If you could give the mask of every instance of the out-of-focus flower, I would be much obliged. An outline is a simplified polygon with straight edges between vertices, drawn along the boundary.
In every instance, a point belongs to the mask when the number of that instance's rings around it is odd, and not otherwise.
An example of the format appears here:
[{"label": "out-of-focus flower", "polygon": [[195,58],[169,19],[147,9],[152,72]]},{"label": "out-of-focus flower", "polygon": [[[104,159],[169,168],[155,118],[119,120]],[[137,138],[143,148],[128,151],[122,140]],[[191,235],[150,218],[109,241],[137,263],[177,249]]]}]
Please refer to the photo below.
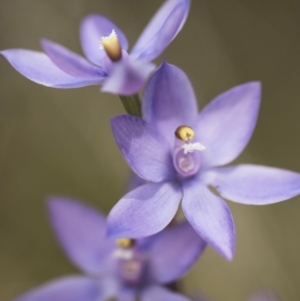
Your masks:
[{"label": "out-of-focus flower", "polygon": [[127,237],[136,238],[151,235],[163,229],[173,218],[182,199],[182,207],[187,219],[202,238],[216,250],[228,259],[233,259],[235,247],[235,229],[230,209],[221,197],[210,189],[212,185],[222,197],[242,204],[261,205],[275,203],[294,197],[300,193],[300,174],[282,169],[256,165],[244,165],[220,167],[233,161],[243,150],[249,141],[255,126],[258,114],[261,94],[260,82],[252,82],[240,85],[218,96],[198,114],[196,98],[188,78],[179,68],[165,63],[152,75],[145,89],[143,104],[143,118],[124,115],[113,118],[111,122],[115,139],[125,159],[133,171],[140,177],[150,182],[135,189],[124,196],[113,208],[108,217],[108,231],[112,237]]},{"label": "out-of-focus flower", "polygon": [[66,198],[54,198],[49,199],[49,212],[51,221],[60,243],[71,261],[84,272],[86,276],[68,276],[53,281],[35,289],[19,297],[15,301],[101,301],[113,297],[121,301],[134,301],[137,295],[142,301],[156,300],[171,301],[188,301],[188,299],[178,294],[171,292],[160,285],[175,281],[184,275],[205,249],[205,243],[188,223],[184,222],[169,227],[163,231],[151,237],[138,240],[121,239],[116,242],[106,236],[106,219],[102,214],[88,206]]},{"label": "out-of-focus flower", "polygon": [[143,32],[129,54],[127,53],[128,45],[127,39],[121,30],[107,18],[96,14],[87,16],[81,24],[80,33],[82,47],[87,59],[75,53],[60,45],[45,39],[40,42],[45,53],[21,49],[9,49],[0,52],[10,63],[13,67],[23,75],[33,81],[43,85],[58,88],[71,88],[102,84],[102,91],[125,95],[132,94],[140,89],[148,76],[155,68],[151,61],[160,55],[181,29],[184,24],[188,14],[190,4],[190,0],[168,0],[157,12]]}]

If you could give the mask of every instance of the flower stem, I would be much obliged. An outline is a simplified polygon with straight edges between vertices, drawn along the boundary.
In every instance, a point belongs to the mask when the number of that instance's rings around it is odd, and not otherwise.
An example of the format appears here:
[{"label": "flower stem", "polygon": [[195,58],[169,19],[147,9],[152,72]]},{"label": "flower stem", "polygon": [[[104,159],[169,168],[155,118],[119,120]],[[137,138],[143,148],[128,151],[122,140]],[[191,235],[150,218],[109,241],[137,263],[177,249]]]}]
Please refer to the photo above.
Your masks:
[{"label": "flower stem", "polygon": [[140,98],[138,94],[134,94],[132,95],[127,96],[123,95],[119,95],[125,110],[129,115],[137,116],[138,117],[142,117],[141,107],[141,103]]}]

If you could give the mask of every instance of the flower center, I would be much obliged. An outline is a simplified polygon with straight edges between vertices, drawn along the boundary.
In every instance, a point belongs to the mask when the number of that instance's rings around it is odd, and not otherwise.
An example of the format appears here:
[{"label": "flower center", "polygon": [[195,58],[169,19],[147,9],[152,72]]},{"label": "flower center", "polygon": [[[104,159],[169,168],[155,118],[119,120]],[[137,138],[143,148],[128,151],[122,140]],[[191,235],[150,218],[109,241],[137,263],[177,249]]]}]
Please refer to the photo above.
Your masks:
[{"label": "flower center", "polygon": [[184,126],[180,126],[176,129],[175,134],[176,137],[181,140],[184,141],[192,140],[193,139],[195,134],[193,129],[191,127],[182,125]]},{"label": "flower center", "polygon": [[119,61],[122,57],[122,49],[120,44],[116,33],[115,30],[112,30],[111,34],[109,36],[103,37],[101,39],[100,49],[104,49],[109,58],[114,62]]},{"label": "flower center", "polygon": [[133,245],[134,247],[135,241],[133,239],[125,238],[118,238],[120,239],[116,239],[116,245],[119,247],[123,249],[127,249],[132,247]]},{"label": "flower center", "polygon": [[201,143],[197,142],[193,142],[195,135],[194,131],[191,127],[187,126],[179,126],[175,132],[175,144],[173,152],[173,161],[175,168],[181,177],[188,177],[193,175],[197,173],[200,167],[201,160],[199,151],[203,151],[205,148]]},{"label": "flower center", "polygon": [[137,285],[144,281],[146,270],[147,264],[147,260],[145,256],[139,252],[134,246],[134,240],[128,239],[123,239],[123,238],[116,241],[118,248],[115,250],[114,255],[117,261],[117,274],[120,279],[124,284],[129,285]]}]

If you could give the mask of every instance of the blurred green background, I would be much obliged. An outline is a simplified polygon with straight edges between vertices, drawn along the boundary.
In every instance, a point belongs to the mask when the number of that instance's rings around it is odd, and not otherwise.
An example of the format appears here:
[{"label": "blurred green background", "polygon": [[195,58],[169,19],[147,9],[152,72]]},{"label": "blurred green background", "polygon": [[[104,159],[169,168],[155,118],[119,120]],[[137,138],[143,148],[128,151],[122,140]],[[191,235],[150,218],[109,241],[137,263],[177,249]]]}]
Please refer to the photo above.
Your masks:
[{"label": "blurred green background", "polygon": [[[31,288],[55,277],[77,271],[66,259],[58,245],[49,226],[44,204],[45,197],[52,194],[66,195],[92,203],[107,212],[122,195],[126,185],[129,171],[113,140],[109,125],[109,118],[124,112],[117,96],[99,93],[97,86],[70,90],[58,90],[44,87],[29,81],[17,73],[4,59],[0,59],[0,265],[0,301],[6,301]],[[257,127],[249,145],[238,161],[276,166],[300,172],[300,55],[300,1],[294,0],[193,0],[189,17],[184,28],[157,63],[163,58],[185,70],[193,83],[201,107],[218,94],[237,84],[252,80],[261,80],[263,85],[263,99]],[[235,260],[229,263],[209,248],[186,278],[183,288],[190,293],[199,290],[220,301],[242,301],[253,291],[268,287],[275,288],[285,301],[300,301],[300,197],[272,206],[255,207],[230,203],[237,231],[237,246]],[[124,31],[132,45],[163,0],[64,0],[0,0],[0,49],[17,48],[40,49],[39,39],[45,37],[62,44],[77,52],[81,52],[78,34],[79,23],[89,13],[99,12],[114,20]]]}]

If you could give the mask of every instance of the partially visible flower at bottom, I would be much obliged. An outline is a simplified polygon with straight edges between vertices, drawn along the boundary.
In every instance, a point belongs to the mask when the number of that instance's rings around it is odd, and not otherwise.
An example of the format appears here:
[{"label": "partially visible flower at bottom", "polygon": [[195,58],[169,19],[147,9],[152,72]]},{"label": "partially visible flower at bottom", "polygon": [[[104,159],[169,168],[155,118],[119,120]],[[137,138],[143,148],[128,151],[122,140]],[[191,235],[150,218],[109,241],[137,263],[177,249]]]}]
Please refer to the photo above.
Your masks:
[{"label": "partially visible flower at bottom", "polygon": [[50,219],[59,241],[70,260],[82,270],[86,275],[82,276],[75,275],[64,277],[41,286],[19,297],[14,301],[100,301],[115,297],[119,301],[134,301],[137,296],[143,301],[188,301],[188,299],[161,286],[161,284],[171,283],[184,275],[205,249],[205,243],[186,221],[169,227],[163,231],[151,237],[141,239],[134,241],[126,239],[120,240],[118,248],[115,241],[106,236],[106,219],[101,213],[88,206],[67,198],[54,197],[49,200],[48,205]]}]

